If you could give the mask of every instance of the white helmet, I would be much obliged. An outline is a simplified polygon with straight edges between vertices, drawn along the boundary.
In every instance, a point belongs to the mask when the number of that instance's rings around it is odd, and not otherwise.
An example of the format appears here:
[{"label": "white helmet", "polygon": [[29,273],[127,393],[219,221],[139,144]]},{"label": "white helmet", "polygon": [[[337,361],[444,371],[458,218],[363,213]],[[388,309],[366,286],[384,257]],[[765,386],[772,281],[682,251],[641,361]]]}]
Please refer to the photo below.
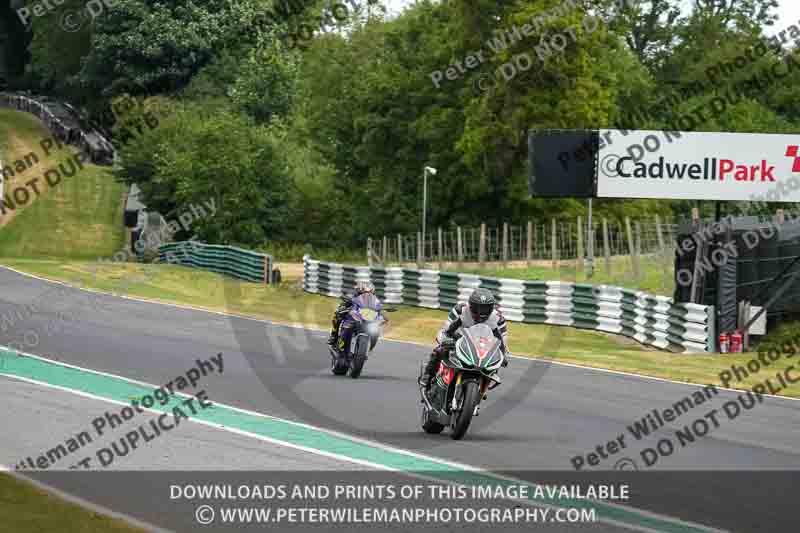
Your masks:
[{"label": "white helmet", "polygon": [[374,293],[374,288],[373,284],[369,281],[358,281],[355,285],[355,291],[359,294],[370,293]]}]

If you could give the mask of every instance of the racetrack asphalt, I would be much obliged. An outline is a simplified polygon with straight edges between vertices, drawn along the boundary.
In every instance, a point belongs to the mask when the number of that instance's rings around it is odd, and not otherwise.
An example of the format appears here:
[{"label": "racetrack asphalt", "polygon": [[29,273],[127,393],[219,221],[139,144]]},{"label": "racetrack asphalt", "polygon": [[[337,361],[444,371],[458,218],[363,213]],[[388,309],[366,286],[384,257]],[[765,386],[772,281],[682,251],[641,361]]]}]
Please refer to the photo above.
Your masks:
[{"label": "racetrack asphalt", "polygon": [[[628,446],[591,469],[610,471],[624,457],[636,462],[648,488],[636,506],[732,531],[762,531],[766,517],[756,512],[769,509],[781,530],[796,530],[797,519],[779,514],[792,484],[797,482],[800,402],[767,396],[756,407],[728,421],[721,406],[738,395],[724,390],[644,440],[637,442],[626,428],[652,411],[666,409],[701,389],[695,386],[516,357],[502,373],[504,384],[492,393],[464,441],[454,442],[445,433],[438,436],[424,435],[419,426],[419,401],[416,381],[419,365],[430,349],[420,345],[382,340],[368,361],[361,379],[334,377],[330,372],[324,333],[248,319],[66,288],[57,298],[42,297],[54,284],[0,268],[0,315],[17,311],[36,300],[36,310],[17,318],[13,327],[0,333],[0,346],[19,345],[24,351],[69,364],[154,384],[164,384],[194,366],[196,361],[223,352],[226,366],[222,375],[209,375],[202,385],[212,401],[300,422],[458,463],[528,479],[574,472],[571,460],[625,434]],[[35,420],[49,417],[32,385],[9,386],[2,377],[2,404],[9,406],[2,426],[13,428],[16,438],[0,440],[0,459],[9,467],[30,443],[30,454],[41,451]],[[220,470],[240,468],[271,469],[270,463],[246,452],[235,460],[207,451],[238,448],[240,437],[213,443],[201,435],[204,429],[181,436],[194,443],[177,453],[198,455],[176,469],[194,468],[199,462]],[[720,426],[646,469],[639,452],[687,425],[714,408],[718,409]],[[48,408],[87,413],[87,409],[59,396]],[[738,484],[772,482],[773,490],[743,492]],[[268,456],[281,457],[267,445],[259,450]],[[26,332],[36,332],[36,343],[24,341]],[[138,454],[136,461],[148,461],[152,458]],[[321,460],[320,471],[332,466]]]}]

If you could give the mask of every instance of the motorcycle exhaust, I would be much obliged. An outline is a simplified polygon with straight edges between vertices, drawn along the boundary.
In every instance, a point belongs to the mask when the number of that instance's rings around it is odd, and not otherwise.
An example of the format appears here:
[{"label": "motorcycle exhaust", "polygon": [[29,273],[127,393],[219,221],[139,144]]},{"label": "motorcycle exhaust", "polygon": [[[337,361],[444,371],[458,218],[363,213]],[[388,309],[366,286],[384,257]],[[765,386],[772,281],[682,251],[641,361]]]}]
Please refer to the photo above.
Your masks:
[{"label": "motorcycle exhaust", "polygon": [[425,404],[428,409],[430,410],[434,410],[433,406],[427,398],[422,387],[420,387],[420,392],[422,401],[420,402],[424,404]]}]

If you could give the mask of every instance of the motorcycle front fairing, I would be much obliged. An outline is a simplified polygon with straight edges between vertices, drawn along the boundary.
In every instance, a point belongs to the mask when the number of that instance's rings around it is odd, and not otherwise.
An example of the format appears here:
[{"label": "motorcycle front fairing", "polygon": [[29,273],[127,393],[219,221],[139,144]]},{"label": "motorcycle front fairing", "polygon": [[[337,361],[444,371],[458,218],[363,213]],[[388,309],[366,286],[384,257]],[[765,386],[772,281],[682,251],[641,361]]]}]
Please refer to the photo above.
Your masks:
[{"label": "motorcycle front fairing", "polygon": [[446,361],[443,360],[436,377],[436,384],[439,390],[432,391],[429,399],[432,406],[443,415],[447,412],[447,405],[453,401],[456,389],[464,379],[471,375],[480,378],[485,378],[499,384],[500,380],[496,376],[496,372],[500,368],[505,357],[502,348],[502,344],[490,327],[485,324],[478,324],[460,331],[460,336]]},{"label": "motorcycle front fairing", "polygon": [[463,330],[462,337],[456,342],[455,353],[458,360],[462,363],[466,370],[477,371],[484,377],[499,383],[496,374],[501,367],[505,358],[502,342],[495,336],[494,331],[487,325],[482,323]]}]

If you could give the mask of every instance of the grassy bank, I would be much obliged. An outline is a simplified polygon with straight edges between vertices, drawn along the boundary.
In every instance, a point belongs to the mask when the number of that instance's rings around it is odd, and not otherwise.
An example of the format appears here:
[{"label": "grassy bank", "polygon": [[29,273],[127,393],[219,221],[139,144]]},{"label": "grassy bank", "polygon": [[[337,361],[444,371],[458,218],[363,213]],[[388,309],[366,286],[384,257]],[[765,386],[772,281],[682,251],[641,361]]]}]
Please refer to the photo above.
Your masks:
[{"label": "grassy bank", "polygon": [[265,245],[258,248],[257,251],[272,255],[276,261],[301,263],[305,255],[309,255],[316,259],[331,262],[351,264],[362,264],[365,260],[365,254],[364,250],[341,246],[317,246],[310,244],[282,242],[270,242]]},{"label": "grassy bank", "polygon": [[[91,263],[78,261],[3,260],[2,263],[19,270],[50,278],[109,292],[120,292],[121,281],[147,277],[148,279],[131,283],[123,292],[131,296],[256,317],[281,323],[289,323],[327,330],[336,299],[305,293],[296,279],[275,287],[240,282],[212,273],[171,265],[107,264],[98,267],[96,279],[91,276]],[[513,323],[509,326],[511,349],[517,354],[698,384],[719,384],[718,375],[733,364],[745,364],[755,354],[717,355],[695,354],[672,354],[644,347],[625,337],[563,327]],[[392,314],[392,324],[387,330],[387,337],[431,345],[437,330],[446,316],[445,311],[399,306],[399,312]],[[775,374],[771,369],[752,375],[737,387],[746,388]],[[800,398],[800,383],[782,392],[788,396]],[[779,361],[774,368],[784,369]]]},{"label": "grassy bank", "polygon": [[7,196],[15,189],[36,178],[39,196],[28,186],[31,199],[25,206],[6,210],[0,220],[0,256],[11,257],[89,259],[111,255],[122,248],[125,239],[122,219],[124,187],[113,179],[110,168],[87,164],[72,177],[65,177],[51,188],[42,176],[48,170],[66,162],[76,154],[74,148],[65,146],[46,155],[41,140],[50,138],[51,134],[41,122],[31,114],[0,108],[0,157],[7,167],[17,161],[37,161],[7,180],[4,191]]},{"label": "grassy bank", "polygon": [[37,533],[47,531],[58,531],[64,533],[134,533],[142,531],[134,528],[121,521],[98,514],[62,500],[8,474],[0,473],[0,516],[2,516],[2,530],[18,533]]},{"label": "grassy bank", "polygon": [[[483,267],[476,263],[443,263],[440,270],[480,275],[489,277],[547,281],[564,281],[581,283],[613,285],[672,297],[674,290],[674,265],[671,259],[667,260],[653,255],[640,257],[640,277],[634,276],[632,265],[629,257],[617,256],[610,258],[608,268],[603,258],[596,259],[594,272],[591,278],[587,277],[585,269],[576,269],[575,261],[564,261],[554,267],[551,261],[535,260],[529,266],[523,261],[510,262],[505,266],[501,263],[486,263]],[[439,269],[439,264],[428,262],[427,268]],[[410,262],[406,267],[415,268]]]},{"label": "grassy bank", "polygon": [[[577,269],[575,261],[562,261],[553,266],[552,261],[538,260],[532,261],[529,266],[526,261],[515,261],[504,264],[498,262],[486,263],[482,266],[478,263],[472,262],[461,263],[428,261],[422,268],[502,278],[547,281],[564,281],[581,283],[613,285],[672,297],[674,292],[674,261],[671,255],[667,258],[654,255],[645,255],[640,257],[640,275],[635,277],[630,257],[624,256],[616,256],[609,259],[608,266],[602,257],[596,259],[592,277],[587,277],[585,269]],[[356,256],[352,253],[330,257],[323,252],[309,249],[308,253],[316,260],[362,266],[366,264],[363,255]],[[280,250],[274,251],[265,250],[267,254],[272,252],[277,261],[300,261],[303,256],[296,253],[281,255]],[[407,268],[419,268],[413,261],[401,264],[391,263],[386,266],[401,266]]]}]

